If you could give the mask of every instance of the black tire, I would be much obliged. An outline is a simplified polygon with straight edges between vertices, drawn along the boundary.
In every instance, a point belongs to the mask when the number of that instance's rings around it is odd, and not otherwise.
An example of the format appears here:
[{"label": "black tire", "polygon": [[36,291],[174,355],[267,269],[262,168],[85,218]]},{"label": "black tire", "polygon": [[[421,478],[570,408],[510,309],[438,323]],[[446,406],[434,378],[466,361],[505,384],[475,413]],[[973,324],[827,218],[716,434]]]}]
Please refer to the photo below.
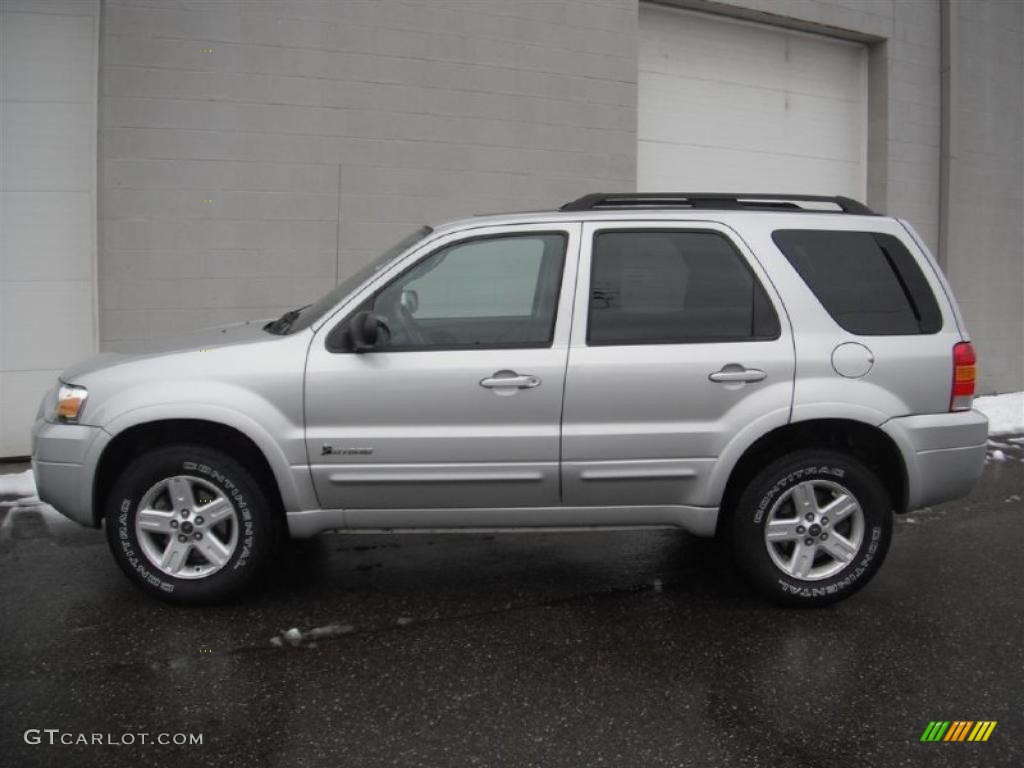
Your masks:
[{"label": "black tire", "polygon": [[[105,504],[104,515],[107,540],[117,563],[133,583],[149,595],[168,602],[183,604],[202,604],[220,602],[235,596],[251,585],[272,558],[281,535],[280,517],[269,496],[247,468],[223,452],[203,445],[177,444],[160,448],[143,454],[130,463],[113,484]],[[204,484],[230,501],[236,517],[222,524],[221,532],[237,525],[234,550],[218,570],[200,578],[178,578],[165,572],[148,557],[136,531],[136,522],[142,499],[149,489],[174,476],[186,476],[199,479],[195,487]],[[204,560],[201,555],[189,554],[186,561]],[[183,565],[183,570],[200,570],[199,566]],[[162,498],[162,509],[169,506],[169,497]],[[166,541],[160,534],[155,541]],[[175,519],[175,524],[180,526],[182,521]]]},{"label": "black tire", "polygon": [[[741,494],[735,507],[729,527],[737,564],[756,590],[775,602],[789,606],[819,607],[845,599],[860,589],[873,577],[887,553],[892,533],[892,506],[885,488],[876,475],[860,461],[837,451],[823,450],[802,450],[784,456],[772,462],[756,475]],[[859,505],[862,516],[860,543],[845,565],[824,549],[828,535],[827,514],[824,527],[815,523],[813,531],[804,526],[806,538],[802,535],[796,541],[773,544],[773,550],[781,561],[793,557],[788,563],[777,565],[765,539],[765,531],[771,511],[780,500],[777,516],[787,518],[796,511],[794,494],[784,499],[788,491],[807,481],[814,481],[811,487],[818,504],[827,504],[835,483],[851,493]],[[817,564],[819,579],[797,578],[782,567],[795,561],[795,548],[810,542],[814,549],[807,562]],[[852,516],[842,521],[833,531],[831,546],[838,544],[837,532],[846,537],[854,525]],[[828,576],[828,568],[842,568]],[[780,518],[779,523],[785,526],[790,520]],[[792,518],[794,527],[804,521]]]}]

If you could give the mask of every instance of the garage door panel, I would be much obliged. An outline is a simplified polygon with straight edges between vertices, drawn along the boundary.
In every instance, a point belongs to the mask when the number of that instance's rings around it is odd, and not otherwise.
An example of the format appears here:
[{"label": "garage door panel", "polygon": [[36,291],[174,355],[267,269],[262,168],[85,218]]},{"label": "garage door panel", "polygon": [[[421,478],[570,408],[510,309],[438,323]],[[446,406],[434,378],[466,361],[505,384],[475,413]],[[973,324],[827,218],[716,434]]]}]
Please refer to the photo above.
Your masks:
[{"label": "garage door panel", "polygon": [[[689,142],[699,146],[716,145],[765,151],[771,151],[798,137],[807,155],[861,162],[861,144],[863,140],[863,104],[723,84],[683,82],[675,89],[669,79],[650,78],[656,89],[665,95],[645,111],[649,119],[642,141],[676,143],[684,135]],[[709,112],[718,118],[713,121],[703,118]]]},{"label": "garage door panel", "polygon": [[[866,178],[866,53],[863,46],[709,15],[643,5],[640,16],[638,188],[649,190],[689,188],[800,191],[863,196]],[[737,167],[723,168],[722,163],[735,163]]]},{"label": "garage door panel", "polygon": [[[775,88],[779,86],[777,72],[781,67],[787,70],[786,85],[794,91],[832,97],[836,81],[858,77],[862,67],[863,47],[852,43],[792,32],[769,26],[735,21],[705,14],[685,12],[657,6],[641,5],[640,18],[641,31],[640,60],[650,71],[708,80],[739,83],[758,88]],[[687,29],[681,39],[680,26]]]},{"label": "garage door panel", "polygon": [[[638,152],[638,177],[645,179],[643,189],[647,191],[663,191],[684,190],[709,192],[732,191],[761,191],[802,193],[807,192],[807,179],[813,179],[820,188],[826,190],[847,189],[858,183],[861,173],[860,165],[847,162],[780,154],[712,147],[641,145]],[[764,184],[751,179],[772,179]]]}]

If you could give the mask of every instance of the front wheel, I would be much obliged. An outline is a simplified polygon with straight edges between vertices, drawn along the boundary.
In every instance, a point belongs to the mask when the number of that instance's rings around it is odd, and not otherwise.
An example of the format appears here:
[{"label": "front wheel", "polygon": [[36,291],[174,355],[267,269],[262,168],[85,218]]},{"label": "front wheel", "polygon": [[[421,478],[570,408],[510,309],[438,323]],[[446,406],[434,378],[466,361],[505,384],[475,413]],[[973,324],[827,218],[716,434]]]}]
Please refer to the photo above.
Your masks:
[{"label": "front wheel", "polygon": [[128,465],[112,486],[105,511],[106,533],[111,550],[120,567],[137,586],[154,597],[177,603],[208,603],[228,599],[250,584],[271,558],[278,532],[274,511],[264,491],[247,469],[225,453],[200,445],[173,445],[142,454]]},{"label": "front wheel", "polygon": [[789,605],[814,607],[836,602],[852,595],[870,580],[886,556],[892,533],[892,508],[887,492],[877,476],[861,462],[845,454],[824,450],[804,450],[782,457],[757,474],[738,499],[731,528],[737,563],[757,590],[774,601]]}]

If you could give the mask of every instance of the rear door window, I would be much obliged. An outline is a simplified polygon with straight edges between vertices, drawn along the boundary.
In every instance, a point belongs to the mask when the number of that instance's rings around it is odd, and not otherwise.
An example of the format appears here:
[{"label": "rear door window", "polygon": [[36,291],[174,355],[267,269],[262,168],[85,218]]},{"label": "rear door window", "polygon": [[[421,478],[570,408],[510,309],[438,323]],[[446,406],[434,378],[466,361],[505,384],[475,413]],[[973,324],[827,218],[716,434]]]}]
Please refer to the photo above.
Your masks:
[{"label": "rear door window", "polygon": [[849,332],[858,335],[892,335],[931,334],[940,330],[942,323],[941,313],[930,287],[915,259],[899,239],[891,235],[877,232],[818,230],[776,230],[772,236],[775,243],[837,324]]},{"label": "rear door window", "polygon": [[589,315],[587,333],[587,345],[680,344],[775,339],[781,334],[778,318],[762,285],[730,241],[717,232],[666,230],[610,230],[597,233],[593,240]]}]

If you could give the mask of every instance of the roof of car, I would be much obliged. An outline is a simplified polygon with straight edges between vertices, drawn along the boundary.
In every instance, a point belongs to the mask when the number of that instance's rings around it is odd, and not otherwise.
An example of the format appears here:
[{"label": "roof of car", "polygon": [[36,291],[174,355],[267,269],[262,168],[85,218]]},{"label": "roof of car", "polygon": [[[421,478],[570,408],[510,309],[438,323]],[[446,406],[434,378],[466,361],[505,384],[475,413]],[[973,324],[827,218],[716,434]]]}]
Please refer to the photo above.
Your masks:
[{"label": "roof of car", "polygon": [[861,219],[880,216],[860,202],[847,197],[758,193],[593,193],[574,200],[555,210],[523,211],[481,215],[444,223],[436,229],[448,230],[520,224],[551,223],[571,221],[644,220],[702,220],[749,215],[790,214],[797,218],[808,216],[823,216]]}]

